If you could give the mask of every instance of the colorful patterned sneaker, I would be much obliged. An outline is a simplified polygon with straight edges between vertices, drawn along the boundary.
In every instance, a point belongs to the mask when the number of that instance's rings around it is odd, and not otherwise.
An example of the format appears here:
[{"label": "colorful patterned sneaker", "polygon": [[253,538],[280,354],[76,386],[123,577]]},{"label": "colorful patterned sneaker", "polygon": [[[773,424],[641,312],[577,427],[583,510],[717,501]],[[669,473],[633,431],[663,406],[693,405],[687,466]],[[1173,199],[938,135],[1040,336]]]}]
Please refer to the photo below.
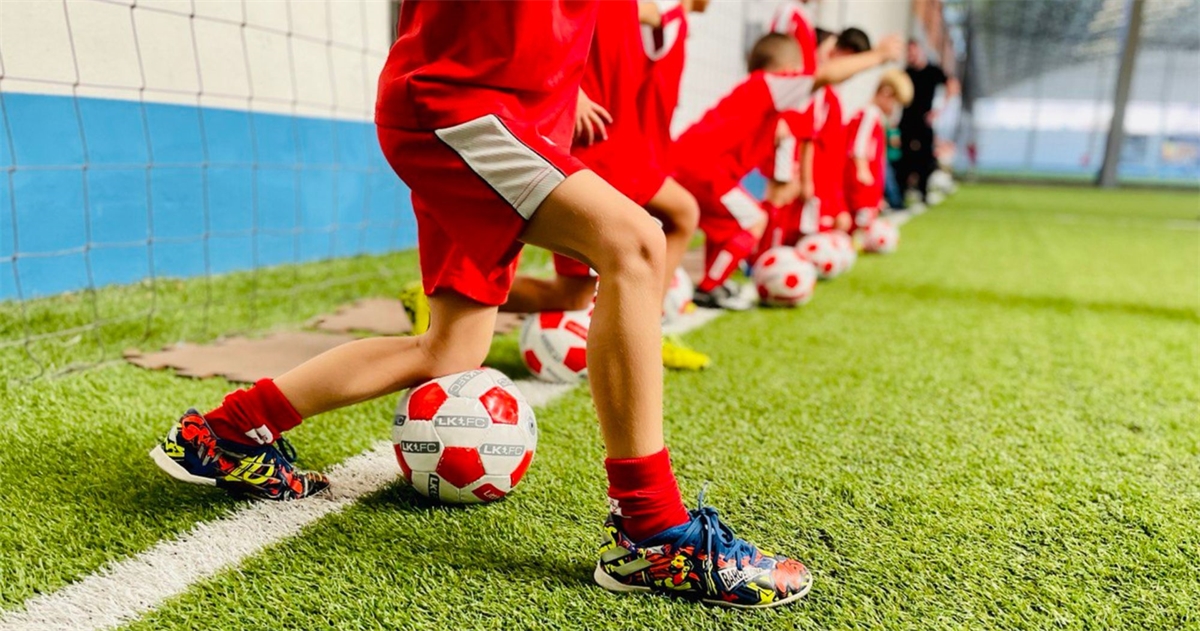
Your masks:
[{"label": "colorful patterned sneaker", "polygon": [[329,480],[321,473],[301,471],[292,462],[296,457],[293,447],[282,437],[273,444],[258,446],[246,446],[217,438],[202,415],[193,409],[188,411],[168,433],[161,443],[150,451],[150,458],[166,473],[179,480],[195,484],[218,486],[233,494],[271,500],[287,500],[305,498],[329,487]]},{"label": "colorful patterned sneaker", "polygon": [[663,337],[662,348],[663,366],[671,369],[697,371],[708,367],[711,363],[710,356],[690,348],[673,336]]},{"label": "colorful patterned sneaker", "polygon": [[703,505],[703,492],[699,507],[690,512],[691,521],[665,531],[640,543],[635,543],[616,526],[611,515],[606,523],[607,538],[601,548],[600,559],[593,576],[601,587],[616,592],[649,591],[735,608],[762,608],[780,606],[797,600],[809,592],[813,579],[803,564],[793,559],[768,553],[737,537],[721,522],[715,509]]},{"label": "colorful patterned sneaker", "polygon": [[401,292],[400,297],[403,306],[412,325],[412,335],[421,335],[429,329],[430,323],[430,306],[421,281],[415,281],[405,286]]}]

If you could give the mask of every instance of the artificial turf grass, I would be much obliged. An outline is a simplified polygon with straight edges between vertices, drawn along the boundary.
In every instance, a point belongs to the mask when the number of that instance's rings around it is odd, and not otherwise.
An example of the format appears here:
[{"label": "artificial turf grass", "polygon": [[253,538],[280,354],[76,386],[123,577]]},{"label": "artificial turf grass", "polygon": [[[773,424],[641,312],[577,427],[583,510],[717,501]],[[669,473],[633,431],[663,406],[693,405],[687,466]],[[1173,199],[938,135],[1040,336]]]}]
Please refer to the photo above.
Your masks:
[{"label": "artificial turf grass", "polygon": [[[36,594],[51,591],[94,572],[104,564],[136,554],[203,521],[228,513],[242,504],[208,488],[178,484],[159,471],[145,454],[186,407],[211,408],[236,385],[219,378],[200,380],[180,379],[170,370],[149,371],[115,360],[114,352],[131,345],[150,350],[181,339],[202,342],[250,327],[297,328],[312,317],[364,296],[392,296],[417,277],[416,252],[408,251],[376,257],[360,257],[226,275],[207,279],[159,280],[156,315],[149,337],[140,319],[100,329],[108,344],[99,346],[89,334],[34,343],[35,363],[21,346],[0,348],[0,500],[0,611],[10,609]],[[319,422],[303,424],[289,435],[301,447],[302,466],[325,469],[387,437],[377,419],[391,417],[394,399],[384,399],[322,415]],[[88,295],[71,294],[24,305],[34,334],[66,329],[89,321]],[[529,375],[519,358],[515,333],[497,337],[486,362],[517,378]],[[126,302],[132,314],[145,310],[149,296],[146,286],[101,289],[95,297],[105,305]],[[17,304],[0,303],[0,340],[8,340],[25,332]],[[523,258],[523,270],[542,273],[549,257],[532,251]],[[294,281],[315,289],[290,294],[282,290]],[[85,369],[58,377],[51,376],[59,368],[82,365]],[[256,284],[262,292],[254,302],[244,297]]]},{"label": "artificial turf grass", "polygon": [[59,374],[65,370],[90,368],[100,363],[118,361],[126,348],[156,349],[182,340],[204,342],[239,332],[258,333],[278,327],[293,327],[363,296],[395,295],[404,284],[418,277],[416,251],[406,251],[377,256],[362,256],[187,279],[162,278],[131,285],[102,288],[95,292],[78,292],[23,302],[0,302],[0,387],[15,381],[18,386],[38,377]]},{"label": "artificial turf grass", "polygon": [[[272,626],[290,628],[910,628],[1186,628],[1200,625],[1200,540],[1193,523],[1199,514],[1200,432],[1193,423],[1200,409],[1199,271],[1164,259],[1195,253],[1200,233],[1150,227],[1114,238],[1053,219],[1064,191],[1001,191],[1014,216],[993,221],[990,189],[965,188],[954,203],[905,227],[901,251],[893,257],[864,257],[850,276],[821,286],[812,305],[796,311],[768,310],[728,316],[689,336],[689,342],[714,356],[715,366],[702,373],[667,376],[667,434],[688,501],[706,480],[714,483],[709,496],[738,531],[762,545],[797,555],[812,566],[819,580],[808,598],[788,610],[731,612],[655,598],[611,596],[589,581],[603,510],[602,452],[588,398],[582,389],[539,413],[540,451],[523,485],[506,501],[483,508],[441,507],[396,484],[189,592],[131,626],[139,629]],[[1129,248],[1155,255],[1141,268],[1109,262]],[[1109,203],[1158,200],[1129,194]],[[1153,276],[1135,302],[1127,294]],[[1087,276],[1099,268],[1109,285]]]}]

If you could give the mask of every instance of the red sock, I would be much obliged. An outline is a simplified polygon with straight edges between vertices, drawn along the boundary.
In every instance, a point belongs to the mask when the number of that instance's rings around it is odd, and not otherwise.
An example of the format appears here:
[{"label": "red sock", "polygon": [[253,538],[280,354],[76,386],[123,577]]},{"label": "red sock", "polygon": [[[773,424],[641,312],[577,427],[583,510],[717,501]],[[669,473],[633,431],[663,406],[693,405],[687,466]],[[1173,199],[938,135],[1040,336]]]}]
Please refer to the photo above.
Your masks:
[{"label": "red sock", "polygon": [[226,396],[222,405],[204,415],[212,429],[220,438],[248,445],[268,444],[274,442],[281,433],[300,424],[303,419],[271,379],[263,379],[254,384],[250,389],[235,391]]},{"label": "red sock", "polygon": [[646,457],[624,459],[606,459],[605,465],[609,481],[608,495],[612,513],[619,519],[621,529],[634,541],[642,541],[667,529],[687,522],[689,517],[683,502],[672,470],[668,452],[666,448]]},{"label": "red sock", "polygon": [[705,274],[697,288],[704,292],[710,292],[725,282],[736,269],[738,264],[749,256],[756,244],[756,238],[748,232],[742,231],[725,243],[709,247],[707,251]]}]

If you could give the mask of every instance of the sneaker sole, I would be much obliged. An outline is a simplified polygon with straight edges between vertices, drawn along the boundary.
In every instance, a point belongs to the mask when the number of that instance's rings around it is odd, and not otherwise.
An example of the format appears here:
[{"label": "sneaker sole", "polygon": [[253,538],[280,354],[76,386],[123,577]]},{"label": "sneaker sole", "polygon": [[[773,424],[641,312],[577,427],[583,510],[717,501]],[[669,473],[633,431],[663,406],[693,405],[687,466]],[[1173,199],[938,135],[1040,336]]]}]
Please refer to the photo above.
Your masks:
[{"label": "sneaker sole", "polygon": [[150,457],[159,468],[173,478],[180,481],[193,484],[208,486],[216,486],[216,479],[197,476],[190,473],[168,455],[160,444],[151,449],[149,453]]},{"label": "sneaker sole", "polygon": [[[718,606],[739,609],[762,609],[782,606],[796,601],[807,595],[811,588],[814,581],[811,578],[802,590],[786,598],[768,603],[755,605],[746,605],[711,599],[699,599],[702,603]],[[593,574],[594,581],[601,587],[609,591],[617,593],[644,592],[653,592],[650,587],[625,585],[614,579],[605,572],[598,563]],[[663,592],[667,597],[671,594]]]}]

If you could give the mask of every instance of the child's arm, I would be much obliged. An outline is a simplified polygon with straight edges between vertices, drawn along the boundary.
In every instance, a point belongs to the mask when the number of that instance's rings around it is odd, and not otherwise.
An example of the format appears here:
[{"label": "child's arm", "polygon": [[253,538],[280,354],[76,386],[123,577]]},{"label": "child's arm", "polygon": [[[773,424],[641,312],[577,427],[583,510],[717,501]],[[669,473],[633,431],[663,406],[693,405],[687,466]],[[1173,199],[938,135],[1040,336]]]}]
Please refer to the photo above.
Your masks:
[{"label": "child's arm", "polygon": [[868,187],[874,185],[874,177],[871,171],[870,161],[866,158],[856,157],[853,158],[856,168],[856,176],[859,183]]},{"label": "child's arm", "polygon": [[814,143],[810,140],[804,140],[801,146],[801,158],[799,168],[799,189],[798,196],[801,202],[805,202],[815,197],[815,183],[813,173],[815,150]]},{"label": "child's arm", "polygon": [[782,207],[792,203],[798,197],[799,189],[799,182],[794,180],[790,182],[780,182],[768,179],[765,191],[764,201],[776,207]]},{"label": "child's arm", "polygon": [[865,52],[832,59],[821,65],[814,78],[814,89],[831,84],[838,84],[863,71],[891,61],[897,61],[901,58],[902,50],[901,38],[897,35],[889,35],[881,40],[877,46],[871,50]]},{"label": "child's arm", "polygon": [[654,28],[659,28],[662,24],[662,12],[657,2],[649,1],[642,1],[638,3],[638,14],[640,23]]}]

